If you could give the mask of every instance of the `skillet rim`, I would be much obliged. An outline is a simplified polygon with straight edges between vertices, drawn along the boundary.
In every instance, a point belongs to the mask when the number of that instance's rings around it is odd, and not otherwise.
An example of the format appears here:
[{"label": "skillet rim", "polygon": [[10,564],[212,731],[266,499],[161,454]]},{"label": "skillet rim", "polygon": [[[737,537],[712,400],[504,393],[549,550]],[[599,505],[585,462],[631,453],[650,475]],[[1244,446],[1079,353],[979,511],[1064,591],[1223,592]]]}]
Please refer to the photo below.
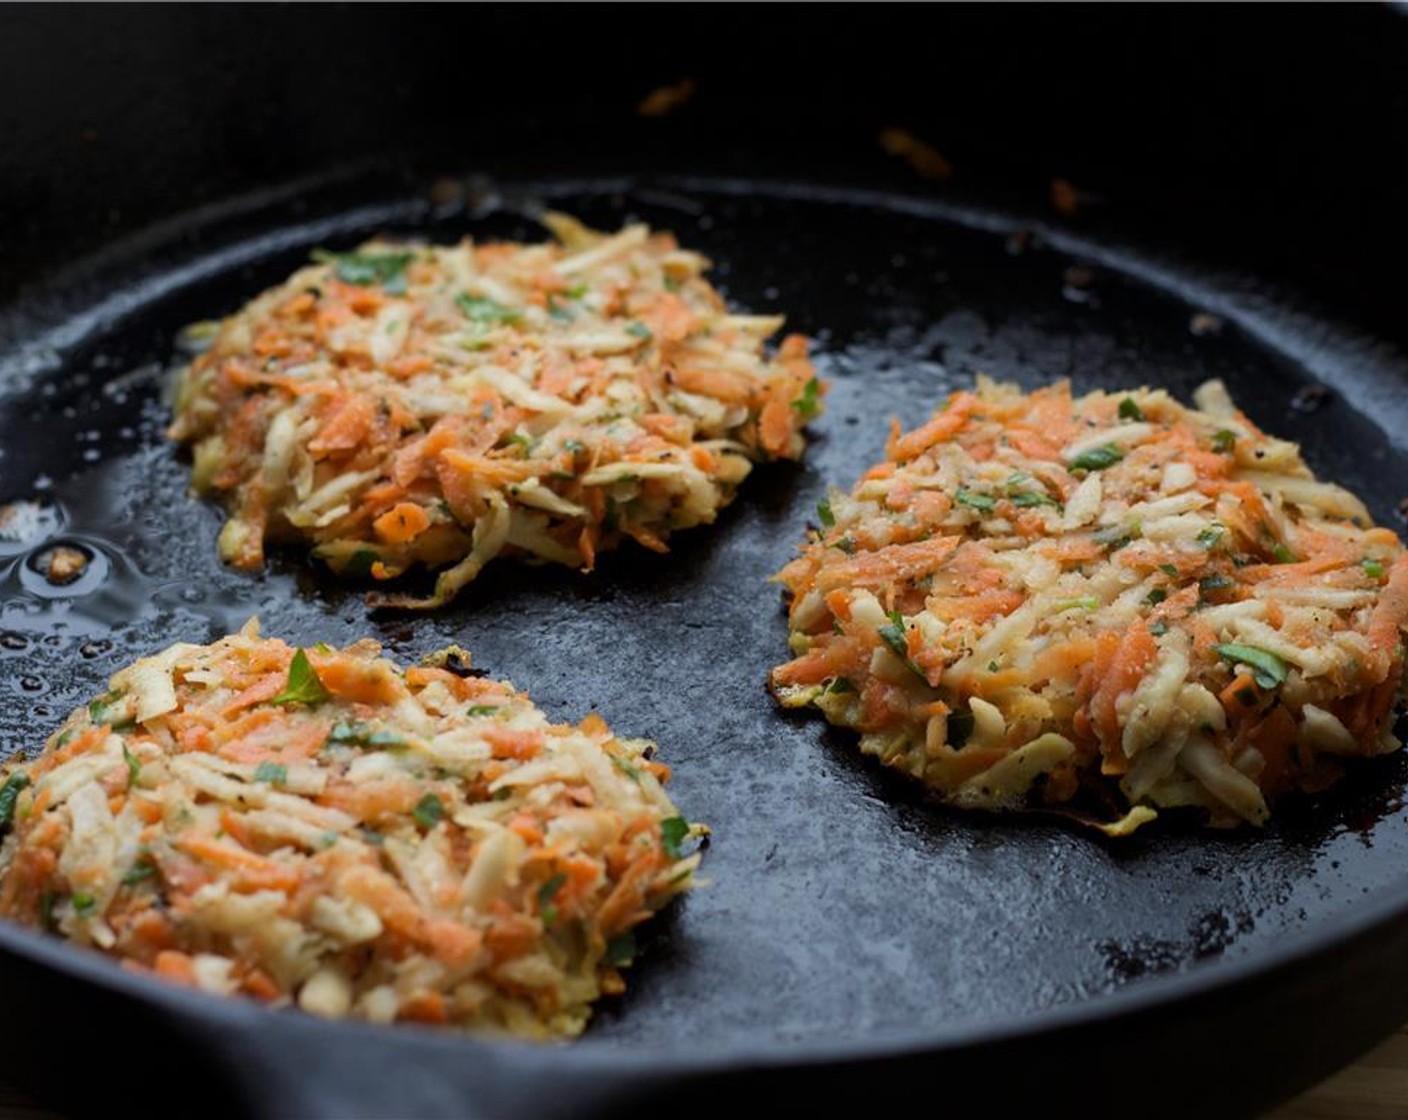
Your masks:
[{"label": "skillet rim", "polygon": [[[585,1035],[563,1048],[406,1024],[383,1026],[352,1020],[321,1021],[293,1010],[277,1013],[250,1000],[212,995],[123,969],[116,961],[21,926],[0,921],[0,952],[116,994],[217,1026],[319,1033],[329,1041],[406,1044],[430,1055],[441,1048],[509,1059],[518,1069],[562,1073],[586,1071],[663,1075],[799,1069],[834,1063],[875,1062],[1030,1040],[1085,1028],[1108,1028],[1211,996],[1227,995],[1324,959],[1355,940],[1408,925],[1408,873],[1397,880],[1310,927],[1297,928],[1235,959],[1217,958],[1041,1010],[935,1027],[894,1029],[832,1041],[751,1041],[691,1050],[686,1043],[639,1049]],[[531,200],[659,188],[705,195],[766,198],[834,206],[873,207],[995,234],[1029,231],[1057,253],[1086,260],[1228,319],[1264,345],[1332,386],[1394,446],[1408,447],[1408,433],[1396,437],[1373,400],[1408,383],[1408,360],[1391,342],[1357,333],[1291,293],[1276,292],[1274,301],[1260,297],[1256,278],[1229,272],[1193,277],[1189,261],[1104,238],[1086,236],[1027,212],[994,210],[902,190],[772,178],[623,174],[564,178],[505,177],[492,181],[501,198],[494,209],[531,217]],[[15,392],[63,367],[25,371],[25,351],[73,326],[61,349],[77,348],[111,323],[166,295],[171,274],[226,271],[240,246],[248,246],[246,263],[307,240],[299,235],[317,228],[323,238],[360,232],[370,220],[392,223],[427,215],[425,204],[404,189],[327,215],[273,224],[256,237],[219,238],[176,255],[124,293],[89,284],[89,272],[130,267],[133,255],[171,243],[160,234],[181,229],[198,214],[217,223],[249,216],[296,191],[344,184],[366,164],[276,185],[176,215],[87,254],[0,308],[0,327],[19,322],[19,353],[0,361],[0,393]],[[27,305],[63,292],[75,280],[79,297],[49,323],[24,321]],[[1302,350],[1294,345],[1297,334],[1312,334],[1317,345]],[[107,292],[107,298],[87,299],[86,286]],[[26,345],[25,326],[37,336]]]}]

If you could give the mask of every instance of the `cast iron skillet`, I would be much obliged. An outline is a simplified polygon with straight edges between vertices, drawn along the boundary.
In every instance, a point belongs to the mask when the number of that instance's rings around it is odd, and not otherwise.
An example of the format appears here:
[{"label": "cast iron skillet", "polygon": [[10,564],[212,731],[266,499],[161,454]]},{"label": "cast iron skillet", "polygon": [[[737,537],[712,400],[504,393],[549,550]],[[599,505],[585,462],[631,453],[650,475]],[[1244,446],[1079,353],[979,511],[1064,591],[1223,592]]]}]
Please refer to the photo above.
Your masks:
[{"label": "cast iron skillet", "polygon": [[[561,158],[486,158],[470,166],[517,173],[442,177],[449,163],[422,155],[310,176],[177,215],[51,274],[0,312],[0,501],[38,496],[52,511],[48,544],[70,540],[97,557],[91,576],[55,593],[32,570],[37,546],[0,546],[0,735],[8,751],[29,750],[121,664],[175,640],[207,641],[258,613],[268,632],[302,643],[376,635],[402,660],[459,640],[491,671],[527,688],[554,719],[598,707],[621,733],[658,739],[683,811],[715,828],[703,887],[649,928],[625,998],[605,1005],[585,1038],[568,1048],[489,1043],[421,1030],[324,1023],[169,988],[22,930],[0,926],[0,978],[13,1009],[0,1064],[48,1098],[95,1111],[131,1082],[234,1116],[622,1115],[768,1101],[875,1106],[929,1098],[960,1115],[1021,1107],[1095,1116],[1136,1105],[1145,1116],[1248,1115],[1322,1076],[1408,1016],[1408,825],[1401,758],[1380,759],[1315,801],[1291,801],[1263,833],[1211,835],[1177,819],[1113,845],[1052,822],[952,815],[857,757],[850,737],[775,710],[762,681],[785,651],[785,626],[769,575],[787,559],[826,484],[847,485],[879,452],[890,415],[913,425],[942,394],[980,370],[1032,386],[1067,375],[1081,388],[1160,383],[1183,397],[1204,377],[1222,376],[1255,421],[1302,444],[1313,467],[1363,495],[1376,517],[1391,522],[1404,478],[1407,368],[1395,351],[1261,284],[1240,283],[1109,236],[1092,240],[1023,212],[952,201],[963,193],[913,181],[861,187],[841,173],[688,175],[644,155],[594,179],[563,173]],[[817,363],[834,387],[804,467],[760,469],[715,529],[681,536],[669,558],[617,553],[593,576],[495,565],[452,609],[429,616],[369,615],[358,593],[285,554],[260,578],[226,571],[213,558],[219,513],[184,496],[185,467],[162,439],[160,387],[182,324],[230,310],[322,246],[342,248],[373,232],[528,237],[544,202],[608,227],[635,216],[674,229],[717,261],[716,278],[742,307],[780,310],[817,341]]]}]

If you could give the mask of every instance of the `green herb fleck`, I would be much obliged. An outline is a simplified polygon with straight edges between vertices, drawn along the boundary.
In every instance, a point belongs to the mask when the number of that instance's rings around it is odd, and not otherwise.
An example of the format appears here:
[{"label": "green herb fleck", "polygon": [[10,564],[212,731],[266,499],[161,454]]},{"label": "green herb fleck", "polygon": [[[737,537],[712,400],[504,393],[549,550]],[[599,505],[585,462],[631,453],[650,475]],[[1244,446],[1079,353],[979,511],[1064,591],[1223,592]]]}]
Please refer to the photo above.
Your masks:
[{"label": "green herb fleck", "polygon": [[355,578],[364,578],[370,575],[373,566],[380,558],[377,552],[368,548],[357,548],[342,565],[341,574]]},{"label": "green herb fleck", "polygon": [[1272,689],[1284,682],[1287,676],[1288,668],[1286,664],[1279,656],[1257,647],[1235,643],[1226,643],[1213,646],[1214,652],[1224,659],[1235,664],[1244,664],[1252,670],[1253,678],[1259,686],[1265,689]]},{"label": "green herb fleck", "polygon": [[495,705],[481,704],[468,707],[465,714],[468,716],[478,716],[494,714],[500,710],[500,707]]},{"label": "green herb fleck", "polygon": [[877,634],[885,644],[902,662],[907,668],[927,684],[927,678],[922,669],[911,660],[908,651],[904,618],[900,612],[894,611],[889,614],[890,622],[877,628]]},{"label": "green herb fleck", "polygon": [[334,264],[334,273],[340,281],[357,286],[382,285],[390,294],[402,294],[406,291],[405,269],[414,258],[414,252],[390,253],[353,253],[339,254],[319,249],[311,254],[316,262]]},{"label": "green herb fleck", "polygon": [[1222,525],[1215,523],[1210,525],[1198,533],[1195,539],[1197,544],[1204,549],[1211,550],[1224,535],[1225,529]]},{"label": "green herb fleck", "polygon": [[140,762],[124,743],[122,746],[122,751],[129,775],[129,786],[135,786],[140,775],[142,767]]},{"label": "green herb fleck", "polygon": [[1153,606],[1163,602],[1167,597],[1167,591],[1162,588],[1153,588],[1144,599],[1145,604]]},{"label": "green herb fleck", "polygon": [[1179,574],[1178,568],[1172,564],[1165,563],[1158,566],[1162,572],[1172,578],[1177,578]]},{"label": "green herb fleck", "polygon": [[334,725],[329,735],[328,743],[356,746],[369,749],[392,748],[400,748],[408,745],[408,740],[399,733],[386,730],[373,730],[367,724],[340,722]]},{"label": "green herb fleck", "polygon": [[814,377],[807,381],[800,396],[791,402],[791,406],[805,421],[813,418],[819,413],[821,405],[820,398],[820,385],[818,379]]},{"label": "green herb fleck", "polygon": [[628,930],[613,937],[607,942],[606,951],[606,957],[610,964],[617,967],[622,967],[628,965],[637,953],[634,933]]},{"label": "green herb fleck", "polygon": [[1365,559],[1361,566],[1366,575],[1370,578],[1375,580],[1383,578],[1385,571],[1381,562],[1371,559]]},{"label": "green herb fleck", "polygon": [[552,901],[568,879],[564,873],[557,873],[544,882],[538,891],[537,895],[540,907],[540,918],[545,926],[550,926],[557,920],[557,910]]},{"label": "green herb fleck", "polygon": [[1214,451],[1221,453],[1230,453],[1234,451],[1237,436],[1234,431],[1224,429],[1216,432],[1211,439],[1211,446]]},{"label": "green herb fleck", "polygon": [[1061,503],[1042,493],[1031,491],[1017,491],[1008,493],[1009,500],[1018,507],[1027,508],[1046,505],[1058,509],[1062,508]]},{"label": "green herb fleck", "polygon": [[1075,609],[1088,610],[1094,610],[1099,608],[1101,602],[1094,596],[1082,596],[1055,601],[1052,606],[1055,612],[1062,612]]},{"label": "green herb fleck", "polygon": [[575,300],[579,300],[586,295],[589,289],[587,284],[580,283],[566,290],[565,295],[570,299]]},{"label": "green herb fleck", "polygon": [[30,784],[29,776],[22,772],[16,772],[11,774],[0,788],[0,830],[4,830],[10,826],[13,820],[17,798],[20,792]]},{"label": "green herb fleck", "polygon": [[676,816],[662,821],[660,826],[662,847],[667,855],[672,859],[679,859],[684,857],[680,846],[690,832],[690,827],[683,817]]},{"label": "green herb fleck", "polygon": [[143,860],[134,863],[122,877],[121,882],[123,886],[133,886],[156,875],[157,869],[155,865],[149,861]]},{"label": "green herb fleck", "polygon": [[282,764],[265,761],[257,766],[252,777],[254,781],[267,783],[273,785],[284,785],[287,781],[287,767]]},{"label": "green herb fleck", "polygon": [[551,901],[566,883],[568,875],[559,872],[552,876],[542,884],[537,893],[539,902],[545,904]]},{"label": "green herb fleck", "polygon": [[111,692],[89,703],[87,708],[92,724],[100,726],[110,726],[115,732],[134,726],[136,721],[129,716],[114,711],[119,701],[123,699],[124,694],[120,692]]},{"label": "green herb fleck", "polygon": [[1201,592],[1217,591],[1229,589],[1235,586],[1235,581],[1226,575],[1219,573],[1214,574],[1200,579],[1199,586]]},{"label": "green herb fleck", "polygon": [[91,913],[96,905],[96,899],[89,892],[75,892],[71,900],[76,913],[85,917]]},{"label": "green herb fleck", "polygon": [[1146,417],[1139,405],[1132,397],[1127,396],[1121,400],[1118,409],[1119,418],[1135,421],[1144,421]]},{"label": "green herb fleck", "polygon": [[330,694],[319,679],[304,650],[300,648],[296,652],[290,664],[286,686],[282,692],[271,700],[272,704],[287,705],[299,704],[311,706],[323,703],[330,699]]},{"label": "green herb fleck", "polygon": [[1283,543],[1278,541],[1272,546],[1271,553],[1274,560],[1278,563],[1283,564],[1295,562],[1295,554]]},{"label": "green herb fleck", "polygon": [[835,677],[828,685],[824,691],[827,694],[852,694],[858,692],[853,682],[848,677]]},{"label": "green herb fleck", "polygon": [[487,298],[472,296],[462,292],[456,298],[456,304],[469,320],[476,323],[514,323],[521,317],[520,312]]},{"label": "green herb fleck", "polygon": [[834,546],[849,555],[854,553],[857,547],[854,538],[848,534],[834,542]]},{"label": "green herb fleck", "polygon": [[1114,445],[1108,444],[1082,452],[1072,460],[1071,465],[1074,469],[1081,469],[1089,471],[1097,471],[1106,469],[1125,458],[1125,453]]},{"label": "green herb fleck", "polygon": [[960,504],[965,505],[984,513],[991,513],[995,507],[995,500],[990,496],[979,494],[960,488],[955,495],[955,501]]},{"label": "green herb fleck", "polygon": [[835,517],[830,503],[828,499],[822,499],[816,506],[818,518],[823,527],[830,528],[835,526]]},{"label": "green herb fleck", "polygon": [[419,801],[413,811],[414,818],[421,826],[427,830],[433,829],[445,816],[445,809],[443,803],[438,796],[432,793],[427,793]]},{"label": "green herb fleck", "polygon": [[946,722],[947,742],[955,749],[962,749],[971,737],[975,723],[973,713],[968,709],[948,713]]}]

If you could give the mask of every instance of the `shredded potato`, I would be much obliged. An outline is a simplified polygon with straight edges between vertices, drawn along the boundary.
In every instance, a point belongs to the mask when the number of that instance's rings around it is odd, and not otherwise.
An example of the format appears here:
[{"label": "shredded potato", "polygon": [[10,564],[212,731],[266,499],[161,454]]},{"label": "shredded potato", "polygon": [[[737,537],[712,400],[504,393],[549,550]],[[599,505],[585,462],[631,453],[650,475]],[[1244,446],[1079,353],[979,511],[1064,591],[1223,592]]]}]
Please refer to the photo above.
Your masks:
[{"label": "shredded potato", "polygon": [[1373,526],[1361,502],[1337,486],[1315,480],[1293,446],[1260,433],[1216,382],[1198,391],[1202,412],[1184,407],[1160,390],[1073,397],[1065,382],[1029,394],[980,378],[975,391],[955,393],[925,425],[889,440],[887,460],[869,470],[848,496],[834,492],[820,510],[822,526],[778,577],[789,594],[792,660],[772,671],[771,686],[782,705],[818,707],[831,722],[860,731],[862,750],[916,777],[951,804],[987,809],[1098,805],[1085,819],[1120,836],[1174,806],[1197,806],[1215,826],[1264,823],[1276,797],[1292,789],[1318,791],[1341,775],[1344,759],[1394,750],[1393,719],[1403,679],[1403,629],[1408,613],[1408,556],[1393,532]]},{"label": "shredded potato", "polygon": [[623,990],[620,970],[633,956],[632,928],[691,884],[700,856],[680,849],[707,828],[686,824],[661,788],[669,773],[646,741],[617,739],[595,714],[576,726],[551,725],[521,692],[473,673],[466,653],[450,649],[404,671],[378,656],[376,643],[298,651],[259,635],[255,623],[208,647],[180,644],[113,677],[113,691],[74,713],[34,761],[10,766],[0,791],[0,820],[13,828],[0,849],[0,914],[118,956],[124,963],[218,994],[240,994],[326,1016],[431,1022],[527,1037],[571,1036],[583,1029],[598,994]]},{"label": "shredded potato", "polygon": [[628,539],[663,552],[670,532],[712,522],[757,461],[800,458],[805,423],[820,413],[825,386],[817,381],[802,336],[788,336],[770,357],[763,342],[781,326],[781,318],[734,315],[702,275],[709,262],[678,247],[673,236],[635,225],[610,236],[592,231],[564,214],[545,216],[559,243],[437,246],[372,241],[350,255],[325,255],[221,324],[209,348],[180,373],[172,437],[193,445],[193,487],[228,504],[231,514],[219,541],[222,558],[240,568],[259,568],[269,541],[302,540],[336,572],[391,582],[417,564],[440,572],[433,595],[379,594],[377,604],[427,608],[446,604],[499,553],[591,569],[598,554]]}]

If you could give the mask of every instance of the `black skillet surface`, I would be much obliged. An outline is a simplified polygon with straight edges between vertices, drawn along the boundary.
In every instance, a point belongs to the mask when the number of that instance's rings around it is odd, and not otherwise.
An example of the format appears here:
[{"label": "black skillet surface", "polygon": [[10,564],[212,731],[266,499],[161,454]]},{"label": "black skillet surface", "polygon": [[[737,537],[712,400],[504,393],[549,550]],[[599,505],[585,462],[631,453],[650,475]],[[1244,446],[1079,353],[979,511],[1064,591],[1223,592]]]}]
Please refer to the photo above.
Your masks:
[{"label": "black skillet surface", "polygon": [[[231,1110],[283,1115],[585,1115],[647,1105],[650,1092],[703,1077],[690,1092],[721,1105],[778,1085],[765,1072],[824,1060],[807,1084],[868,1099],[940,1083],[953,1106],[1001,1106],[1036,1098],[1059,1111],[1114,1101],[1156,1067],[1181,1072],[1140,1110],[1170,1116],[1196,1099],[1208,1115],[1236,1115],[1321,1075],[1408,1012],[1408,951],[1377,957],[1347,940],[1358,925],[1382,917],[1370,940],[1408,941],[1408,812],[1403,807],[1404,760],[1377,761],[1316,802],[1291,803],[1265,832],[1219,836],[1175,820],[1113,845],[1058,824],[949,814],[856,756],[850,736],[778,712],[764,689],[765,672],[785,654],[785,625],[769,575],[787,560],[827,483],[847,485],[879,454],[891,415],[912,427],[943,394],[980,371],[1032,387],[1065,375],[1081,389],[1159,383],[1184,398],[1201,379],[1221,375],[1257,422],[1302,444],[1315,469],[1363,494],[1377,518],[1391,519],[1408,454],[1383,431],[1408,422],[1402,397],[1375,395],[1374,362],[1326,334],[1303,346],[1294,319],[1240,311],[1236,300],[1097,247],[1009,237],[1013,222],[915,199],[753,181],[623,181],[495,188],[477,181],[464,202],[435,206],[417,196],[303,197],[299,222],[266,201],[233,221],[239,236],[199,251],[145,244],[138,281],[67,322],[92,334],[51,373],[23,378],[17,349],[0,400],[0,500],[35,496],[53,505],[54,536],[0,561],[0,736],[10,750],[31,748],[121,665],[176,640],[208,641],[258,614],[268,632],[302,644],[375,635],[401,660],[460,641],[484,668],[528,688],[553,719],[600,709],[620,733],[658,739],[682,810],[716,831],[704,867],[710,881],[651,928],[625,998],[605,1006],[584,1040],[565,1052],[319,1023],[174,992],[10,928],[0,929],[3,982],[45,996],[39,1018],[70,1034],[98,1033],[104,1060],[126,1070],[175,1032],[191,1051],[182,1068],[227,1087]],[[669,227],[716,260],[715,278],[741,307],[788,312],[790,325],[811,335],[831,394],[805,466],[760,469],[715,529],[682,535],[668,558],[622,551],[591,575],[497,564],[449,610],[428,616],[369,615],[357,591],[320,578],[297,556],[282,556],[259,578],[223,569],[214,556],[219,513],[184,497],[185,467],[163,440],[159,388],[182,323],[231,310],[323,245],[341,248],[378,229],[433,237],[540,235],[524,214],[543,199],[607,228],[634,217]],[[48,591],[30,566],[42,548],[66,540],[95,551],[100,572],[65,592]],[[39,1031],[9,1053],[16,1076],[52,1069]],[[79,996],[19,965],[24,958],[97,983]],[[1099,1074],[1053,1075],[1083,1047]],[[141,1030],[114,1029],[116,1008],[153,1021]],[[1312,369],[1333,391],[1306,412]],[[1371,998],[1355,972],[1382,970]],[[868,1073],[841,1079],[849,1064],[869,1059]],[[1229,1009],[1200,1012],[1197,992]]]}]

